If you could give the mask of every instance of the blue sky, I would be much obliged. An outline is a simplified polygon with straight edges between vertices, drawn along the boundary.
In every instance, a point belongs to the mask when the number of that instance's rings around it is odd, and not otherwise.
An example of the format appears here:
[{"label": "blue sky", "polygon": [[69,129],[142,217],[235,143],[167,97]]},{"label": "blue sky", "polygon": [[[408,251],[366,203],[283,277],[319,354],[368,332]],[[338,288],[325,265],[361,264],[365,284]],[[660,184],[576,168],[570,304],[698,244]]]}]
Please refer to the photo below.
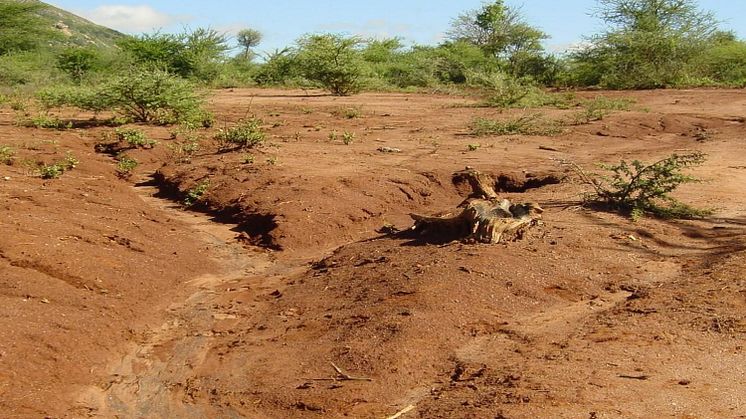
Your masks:
[{"label": "blue sky", "polygon": [[[482,0],[370,0],[366,1],[346,0],[278,0],[166,1],[130,0],[53,0],[48,2],[99,23],[127,33],[140,33],[160,29],[166,32],[176,32],[185,27],[210,27],[230,33],[245,27],[258,28],[265,36],[259,50],[271,50],[289,45],[302,34],[313,32],[339,32],[373,37],[399,36],[409,43],[437,44],[449,26],[451,20],[465,10],[478,8],[482,4]],[[508,0],[507,3],[520,8],[528,21],[548,33],[552,37],[546,42],[548,49],[560,51],[602,28],[598,20],[589,15],[597,2],[593,0]],[[746,0],[700,0],[701,8],[714,12],[725,28],[736,30],[741,38],[746,38]]]}]

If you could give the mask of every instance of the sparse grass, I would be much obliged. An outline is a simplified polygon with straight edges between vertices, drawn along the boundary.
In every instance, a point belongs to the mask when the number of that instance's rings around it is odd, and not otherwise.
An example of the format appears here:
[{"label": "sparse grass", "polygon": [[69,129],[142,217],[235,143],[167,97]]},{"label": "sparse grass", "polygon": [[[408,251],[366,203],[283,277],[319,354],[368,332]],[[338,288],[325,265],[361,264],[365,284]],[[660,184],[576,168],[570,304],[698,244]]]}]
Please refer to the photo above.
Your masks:
[{"label": "sparse grass", "polygon": [[177,141],[167,146],[171,149],[174,158],[177,162],[186,163],[192,162],[191,161],[192,156],[201,149],[201,143],[199,137],[191,137],[181,141]]},{"label": "sparse grass", "polygon": [[242,160],[243,165],[244,164],[249,165],[254,164],[255,160],[255,158],[254,156],[250,154],[245,154]]},{"label": "sparse grass", "polygon": [[477,151],[480,147],[481,149],[481,144],[468,144],[467,147],[468,151],[472,152]]},{"label": "sparse grass", "polygon": [[548,120],[539,114],[532,114],[504,120],[498,120],[483,118],[476,118],[472,124],[472,134],[479,136],[496,135],[500,136],[507,135],[555,136],[563,133],[562,124],[554,120]]},{"label": "sparse grass", "polygon": [[33,127],[41,129],[70,129],[73,127],[72,122],[65,122],[59,119],[58,117],[45,114],[40,114],[22,122],[21,125],[28,127]]},{"label": "sparse grass", "polygon": [[603,120],[608,113],[607,111],[600,109],[592,109],[588,108],[575,112],[571,114],[569,119],[564,124],[575,126],[588,124],[592,122]]},{"label": "sparse grass", "polygon": [[205,194],[210,188],[210,183],[209,179],[204,179],[198,183],[192,188],[187,191],[185,197],[182,202],[184,206],[189,207],[194,205],[197,203],[202,201]]},{"label": "sparse grass", "polygon": [[338,117],[342,117],[348,119],[354,119],[358,118],[362,116],[362,109],[359,107],[341,107],[343,108],[335,109],[332,114]]},{"label": "sparse grass", "polygon": [[127,143],[131,147],[149,149],[154,147],[157,143],[157,142],[147,137],[143,131],[132,128],[117,128],[115,131],[115,136],[118,141]]},{"label": "sparse grass", "polygon": [[219,130],[214,138],[220,143],[223,148],[228,148],[232,147],[239,148],[248,149],[257,147],[263,144],[266,136],[261,127],[262,121],[256,117],[241,121],[238,125]]},{"label": "sparse grass", "polygon": [[122,153],[117,156],[118,163],[117,161],[116,172],[118,177],[123,178],[128,178],[132,175],[132,171],[139,165],[139,162],[135,159],[125,154]]},{"label": "sparse grass", "polygon": [[602,96],[598,96],[590,100],[585,100],[581,102],[582,106],[590,110],[599,110],[622,111],[627,111],[631,110],[632,105],[636,103],[635,99],[627,98],[611,98]]},{"label": "sparse grass", "polygon": [[328,138],[330,142],[334,142],[338,140],[338,132],[335,130],[334,130],[329,133]]},{"label": "sparse grass", "polygon": [[40,177],[43,179],[56,179],[66,172],[73,169],[79,164],[79,160],[76,159],[74,155],[68,152],[63,160],[52,164],[44,164],[38,167]]},{"label": "sparse grass", "polygon": [[12,165],[15,159],[15,150],[8,146],[0,145],[0,164],[8,165]]},{"label": "sparse grass", "polygon": [[276,165],[278,162],[278,158],[275,156],[271,156],[266,159],[266,163],[269,165]]}]

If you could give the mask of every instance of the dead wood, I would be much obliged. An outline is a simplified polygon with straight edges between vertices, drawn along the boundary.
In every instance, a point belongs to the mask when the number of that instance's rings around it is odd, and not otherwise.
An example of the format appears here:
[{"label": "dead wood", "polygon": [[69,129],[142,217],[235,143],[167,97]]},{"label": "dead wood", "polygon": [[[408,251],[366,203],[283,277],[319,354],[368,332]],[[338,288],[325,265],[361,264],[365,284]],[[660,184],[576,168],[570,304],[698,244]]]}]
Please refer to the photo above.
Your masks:
[{"label": "dead wood", "polygon": [[488,175],[470,168],[454,174],[454,179],[468,181],[473,191],[472,196],[462,204],[463,209],[458,215],[448,214],[441,216],[427,216],[415,214],[410,214],[415,223],[411,229],[422,234],[458,238],[467,238],[483,243],[498,243],[502,241],[520,237],[525,229],[537,224],[543,211],[539,205],[534,203],[513,204],[505,199],[500,200],[494,189],[495,181]]}]

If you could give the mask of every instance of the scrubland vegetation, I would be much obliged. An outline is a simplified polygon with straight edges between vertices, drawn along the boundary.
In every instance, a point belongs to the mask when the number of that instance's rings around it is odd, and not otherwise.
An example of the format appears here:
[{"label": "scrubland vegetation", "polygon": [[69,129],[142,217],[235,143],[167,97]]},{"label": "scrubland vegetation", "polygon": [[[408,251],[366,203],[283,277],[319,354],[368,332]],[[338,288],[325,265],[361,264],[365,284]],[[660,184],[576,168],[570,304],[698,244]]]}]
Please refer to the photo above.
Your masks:
[{"label": "scrubland vegetation", "polygon": [[527,107],[554,101],[542,94],[545,88],[575,88],[638,89],[705,86],[743,87],[746,83],[746,42],[721,27],[710,13],[700,10],[695,0],[598,0],[595,14],[605,26],[600,33],[586,35],[584,41],[567,53],[555,54],[546,51],[542,43],[551,36],[524,19],[519,9],[497,0],[455,17],[442,44],[406,46],[400,38],[370,39],[331,33],[306,34],[284,49],[260,53],[262,34],[251,28],[240,31],[235,41],[227,35],[205,27],[174,34],[158,32],[118,38],[115,48],[93,43],[87,46],[66,42],[39,14],[45,4],[0,0],[0,83],[8,94],[34,94],[45,107],[72,106],[93,111],[114,110],[136,122],[171,123],[204,118],[197,110],[201,102],[194,89],[248,86],[281,86],[325,89],[335,95],[350,95],[365,90],[469,91],[484,94],[486,106]]}]

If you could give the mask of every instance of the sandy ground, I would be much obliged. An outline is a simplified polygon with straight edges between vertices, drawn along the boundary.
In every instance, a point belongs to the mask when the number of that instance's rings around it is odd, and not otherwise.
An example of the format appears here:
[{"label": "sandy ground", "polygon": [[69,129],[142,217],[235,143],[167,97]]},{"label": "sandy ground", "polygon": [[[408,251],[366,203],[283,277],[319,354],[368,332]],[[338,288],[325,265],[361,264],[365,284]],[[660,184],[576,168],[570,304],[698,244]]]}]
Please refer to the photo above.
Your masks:
[{"label": "sandy ground", "polygon": [[[0,407],[1,417],[117,417],[386,418],[402,411],[401,418],[733,418],[746,417],[746,239],[746,123],[746,94],[739,90],[715,90],[579,93],[580,97],[624,97],[636,100],[630,111],[615,111],[601,120],[566,128],[560,136],[473,136],[469,127],[475,117],[502,119],[539,113],[548,118],[566,118],[578,109],[501,110],[475,107],[472,99],[438,95],[368,94],[341,99],[304,91],[238,89],[213,93],[210,104],[218,119],[189,163],[175,156],[169,127],[141,127],[159,143],[153,149],[128,152],[142,163],[130,179],[118,179],[111,156],[93,151],[110,127],[51,130],[18,127],[11,109],[0,112],[0,144],[16,149],[15,163],[0,166]],[[717,210],[713,217],[698,221],[639,220],[580,207],[584,187],[559,161],[568,159],[593,170],[595,163],[639,158],[648,161],[687,150],[707,153],[708,162],[692,171],[705,182],[684,186],[676,195],[685,202]],[[542,224],[518,241],[493,246],[454,242],[434,243],[377,233],[382,226],[410,227],[409,212],[431,214],[454,209],[468,193],[451,175],[467,166],[510,180],[500,195],[516,201],[539,202],[545,210]],[[220,152],[210,139],[214,131],[254,114],[263,120],[268,143],[253,151]],[[62,159],[70,151],[81,163],[58,179],[40,180],[32,166]],[[210,182],[197,213],[178,204],[186,192],[204,181]],[[90,116],[67,111],[64,117],[82,121]],[[345,131],[355,136],[350,145],[341,140]],[[554,179],[522,186],[527,179]]]}]

